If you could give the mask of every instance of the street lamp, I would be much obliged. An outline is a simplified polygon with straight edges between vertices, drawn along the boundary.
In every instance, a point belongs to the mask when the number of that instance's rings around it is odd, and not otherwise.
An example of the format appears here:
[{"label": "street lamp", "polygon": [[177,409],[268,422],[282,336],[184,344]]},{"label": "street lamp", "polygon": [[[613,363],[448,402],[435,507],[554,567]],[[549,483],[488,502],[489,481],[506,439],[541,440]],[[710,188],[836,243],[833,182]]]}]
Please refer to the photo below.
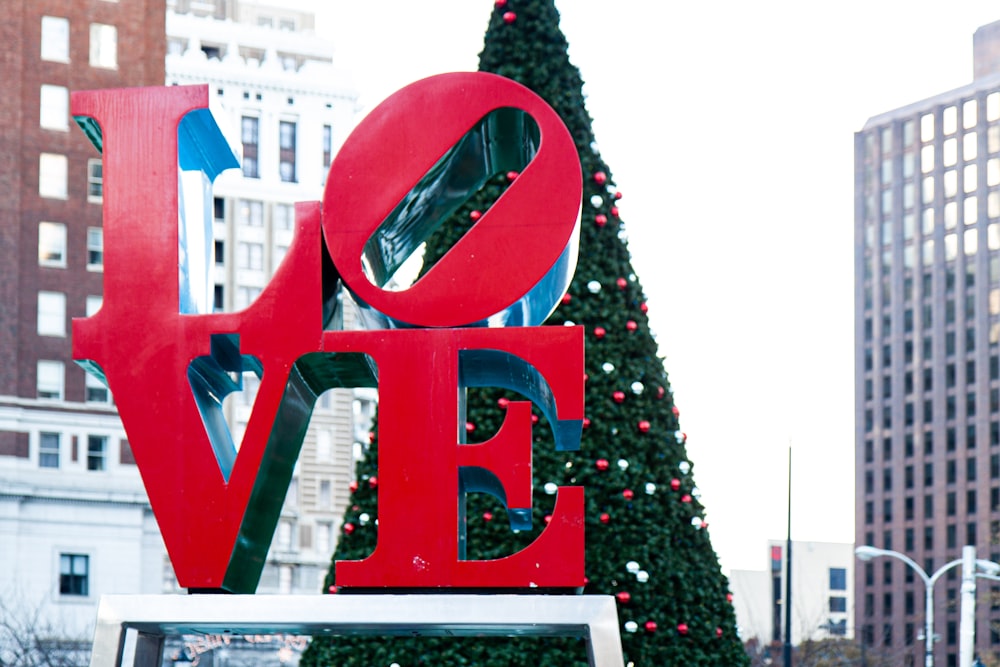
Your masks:
[{"label": "street lamp", "polygon": [[[933,648],[934,635],[933,628],[934,622],[933,589],[935,583],[946,571],[963,564],[964,559],[960,558],[947,563],[930,575],[914,561],[903,553],[869,546],[860,546],[855,549],[855,553],[859,560],[867,562],[876,557],[891,557],[902,561],[918,574],[925,584],[925,667],[934,667]],[[996,575],[1000,570],[1000,565],[991,561],[979,559],[974,559],[975,565],[986,573]],[[966,576],[975,577],[974,573],[970,571]]]}]

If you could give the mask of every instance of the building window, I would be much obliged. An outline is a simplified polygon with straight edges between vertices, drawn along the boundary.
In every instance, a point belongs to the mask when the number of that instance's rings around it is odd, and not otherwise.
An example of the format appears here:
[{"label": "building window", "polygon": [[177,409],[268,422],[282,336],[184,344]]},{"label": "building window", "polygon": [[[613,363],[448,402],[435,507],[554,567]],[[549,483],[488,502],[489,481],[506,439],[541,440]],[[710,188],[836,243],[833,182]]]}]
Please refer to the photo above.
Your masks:
[{"label": "building window", "polygon": [[332,127],[329,125],[324,125],[322,132],[323,165],[324,168],[328,168],[331,164],[332,158]]},{"label": "building window", "polygon": [[87,268],[91,270],[103,270],[103,232],[102,228],[96,227],[90,227],[87,232]]},{"label": "building window", "polygon": [[102,471],[107,469],[107,444],[108,438],[105,436],[99,436],[89,435],[87,442],[87,470],[92,471]]},{"label": "building window", "polygon": [[39,360],[37,364],[36,376],[37,398],[46,399],[62,400],[64,392],[64,363],[59,361]]},{"label": "building window", "polygon": [[829,612],[847,612],[847,601],[846,597],[840,596],[831,596],[829,599]]},{"label": "building window", "polygon": [[40,88],[39,115],[40,128],[64,131],[69,129],[69,95],[67,87],[44,84]]},{"label": "building window", "polygon": [[111,401],[111,395],[109,390],[102,381],[90,373],[85,373],[85,399],[87,403],[109,404]]},{"label": "building window", "polygon": [[838,620],[830,619],[828,623],[828,628],[830,635],[837,636],[846,636],[847,632],[847,619],[842,619]]},{"label": "building window", "polygon": [[296,123],[288,121],[281,121],[279,125],[279,146],[280,150],[279,159],[279,171],[280,179],[284,182],[296,182],[296,174],[295,170],[296,156]]},{"label": "building window", "polygon": [[316,526],[316,541],[315,548],[317,553],[324,556],[328,555],[331,549],[330,544],[331,544],[332,526],[329,522],[318,522]]},{"label": "building window", "polygon": [[263,202],[256,200],[240,200],[238,208],[238,224],[243,226],[258,227],[263,227]]},{"label": "building window", "polygon": [[40,197],[59,199],[67,199],[67,185],[68,164],[66,155],[46,153],[40,153],[39,160],[38,192]]},{"label": "building window", "polygon": [[90,158],[87,164],[87,193],[88,201],[98,203],[103,201],[103,170],[101,158]]},{"label": "building window", "polygon": [[319,487],[319,507],[322,509],[328,509],[331,507],[332,503],[331,482],[328,480],[321,480]]},{"label": "building window", "polygon": [[846,568],[829,568],[829,590],[847,590],[847,583]]},{"label": "building window", "polygon": [[237,267],[241,269],[259,270],[263,270],[263,245],[258,243],[241,243],[237,244]]},{"label": "building window", "polygon": [[66,256],[67,236],[66,227],[63,223],[45,222],[40,222],[38,229],[39,238],[38,245],[38,258],[40,266],[66,268]]},{"label": "building window", "polygon": [[65,294],[58,292],[39,291],[38,296],[37,323],[37,331],[38,335],[57,336],[65,336]]},{"label": "building window", "polygon": [[39,439],[39,467],[44,468],[59,468],[60,460],[60,434],[41,432]]},{"label": "building window", "polygon": [[89,60],[92,67],[111,69],[117,69],[118,65],[117,54],[117,31],[116,26],[97,23],[92,23],[90,27],[90,41]]},{"label": "building window", "polygon": [[60,575],[59,579],[60,595],[89,596],[89,556],[77,554],[60,554]]},{"label": "building window", "polygon": [[259,119],[255,117],[243,116],[241,123],[241,140],[243,148],[243,159],[242,170],[245,177],[254,178],[259,178],[258,156],[259,136]]},{"label": "building window", "polygon": [[49,61],[69,62],[69,20],[63,17],[43,16],[41,20],[41,59]]},{"label": "building window", "polygon": [[293,206],[286,204],[274,204],[273,217],[274,228],[277,230],[291,231],[293,229],[294,217],[294,211]]}]

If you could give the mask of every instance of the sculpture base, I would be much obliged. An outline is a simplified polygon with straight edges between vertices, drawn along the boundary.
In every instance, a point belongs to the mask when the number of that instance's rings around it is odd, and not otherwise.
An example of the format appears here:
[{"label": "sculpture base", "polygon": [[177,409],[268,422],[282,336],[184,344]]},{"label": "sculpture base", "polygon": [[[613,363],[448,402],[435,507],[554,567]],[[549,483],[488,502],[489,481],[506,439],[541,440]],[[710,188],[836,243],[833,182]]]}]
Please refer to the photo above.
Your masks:
[{"label": "sculpture base", "polygon": [[[103,596],[100,601],[90,667],[119,667],[124,664],[161,665],[165,636],[185,634],[285,634],[319,636],[369,635],[446,636],[564,636],[585,638],[590,667],[624,667],[615,601],[612,596],[480,595],[456,594],[416,594],[408,595],[322,595],[300,596],[234,595],[155,595]],[[126,635],[135,630],[134,655],[125,657]]]}]

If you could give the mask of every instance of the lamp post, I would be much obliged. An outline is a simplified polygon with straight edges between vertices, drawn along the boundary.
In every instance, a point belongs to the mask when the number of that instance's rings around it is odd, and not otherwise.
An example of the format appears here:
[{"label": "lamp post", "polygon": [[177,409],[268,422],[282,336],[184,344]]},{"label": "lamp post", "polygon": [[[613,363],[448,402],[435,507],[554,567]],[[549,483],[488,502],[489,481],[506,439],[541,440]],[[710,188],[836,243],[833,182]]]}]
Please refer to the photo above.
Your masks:
[{"label": "lamp post", "polygon": [[[974,559],[974,547],[965,547],[964,551],[966,558],[957,559],[947,563],[930,575],[914,561],[903,553],[869,546],[860,546],[855,549],[856,556],[862,561],[868,561],[874,558],[883,556],[895,558],[904,562],[921,577],[925,585],[925,667],[934,667],[933,651],[934,633],[933,629],[934,623],[933,590],[934,584],[945,572],[966,562],[968,572],[964,573],[963,580],[974,580],[975,575],[968,563],[973,561],[975,566],[987,573],[995,575],[1000,571],[1000,565],[987,560]],[[974,623],[974,618],[968,619],[963,615],[961,624]],[[974,603],[974,587],[972,593]]]}]

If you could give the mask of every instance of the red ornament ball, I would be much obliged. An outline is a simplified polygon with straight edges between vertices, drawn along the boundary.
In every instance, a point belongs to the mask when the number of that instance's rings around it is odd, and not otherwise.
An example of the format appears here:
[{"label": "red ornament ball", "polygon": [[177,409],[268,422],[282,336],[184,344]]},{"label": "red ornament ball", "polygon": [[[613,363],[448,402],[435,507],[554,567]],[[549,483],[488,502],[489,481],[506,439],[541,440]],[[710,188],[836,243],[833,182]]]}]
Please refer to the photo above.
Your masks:
[{"label": "red ornament ball", "polygon": [[474,221],[478,221],[482,216],[482,212],[477,210],[474,210],[469,213],[469,216],[470,220]]},{"label": "red ornament ball", "polygon": [[[508,182],[512,182],[519,176],[519,172],[513,170],[506,172],[506,178]],[[513,12],[509,12],[507,13],[513,15]],[[505,13],[505,21],[507,15]]]},{"label": "red ornament ball", "polygon": [[615,192],[614,197],[615,200],[619,200],[622,198],[622,194],[620,191],[616,191],[618,192]]},{"label": "red ornament ball", "polygon": [[619,591],[615,596],[620,604],[627,604],[631,601],[631,596],[629,592],[625,591]]},{"label": "red ornament ball", "polygon": [[498,399],[497,403],[499,407],[503,408],[507,408],[509,404],[509,399],[505,397],[502,397]]},{"label": "red ornament ball", "polygon": [[548,514],[544,516],[544,522],[546,525],[550,524],[550,523],[552,519],[552,514]]},{"label": "red ornament ball", "polygon": [[678,407],[675,405],[673,406],[672,407],[672,412],[675,417],[679,417],[680,412]]},{"label": "red ornament ball", "polygon": [[648,433],[651,427],[650,421],[645,420],[639,421],[637,426],[638,430],[642,433]]},{"label": "red ornament ball", "polygon": [[613,394],[613,398],[616,403],[623,403],[625,399],[625,393],[621,391],[615,391]]},{"label": "red ornament ball", "polygon": [[348,535],[352,534],[355,530],[355,526],[351,523],[345,523],[343,527],[343,529],[344,533]]},{"label": "red ornament ball", "polygon": [[665,394],[665,388],[662,386],[658,386],[657,391],[657,398],[661,399],[664,398]]},{"label": "red ornament ball", "polygon": [[644,313],[648,313],[648,306],[646,302],[642,302],[640,305],[640,311]]},{"label": "red ornament ball", "polygon": [[593,332],[595,337],[599,339],[603,339],[606,335],[606,331],[604,327],[599,326],[594,328]]},{"label": "red ornament ball", "polygon": [[602,513],[599,518],[602,524],[607,524],[610,522],[610,515],[607,513]]},{"label": "red ornament ball", "polygon": [[610,214],[614,217],[619,217],[620,212],[618,208],[619,207],[614,206],[610,208]]},{"label": "red ornament ball", "polygon": [[691,503],[692,501],[692,496],[689,494],[685,494],[681,497],[681,501],[684,503]]},{"label": "red ornament ball", "polygon": [[721,638],[723,635],[723,631],[721,627],[717,627],[715,632],[717,637]]},{"label": "red ornament ball", "polygon": [[632,500],[634,496],[634,492],[630,489],[625,489],[622,494],[625,499],[628,500]]},{"label": "red ornament ball", "polygon": [[733,595],[731,592],[726,594],[726,598],[727,602],[732,603],[733,599]]},{"label": "red ornament ball", "polygon": [[565,294],[564,294],[561,300],[563,305],[568,304],[571,302],[572,298],[571,294],[567,293]]},{"label": "red ornament ball", "polygon": [[539,422],[539,418],[537,414],[532,414],[531,416],[531,420],[532,424],[536,424]]},{"label": "red ornament ball", "polygon": [[369,437],[369,441],[370,443],[374,443],[375,439],[375,433],[373,432],[369,432],[368,437]]},{"label": "red ornament ball", "polygon": [[623,277],[619,277],[616,281],[616,283],[619,289],[624,290],[627,286],[627,280]]},{"label": "red ornament ball", "polygon": [[638,326],[637,322],[633,320],[628,320],[626,324],[627,331],[634,332],[637,330]]},{"label": "red ornament ball", "polygon": [[488,511],[483,513],[483,518],[486,522],[490,522],[493,518],[493,514]]},{"label": "red ornament ball", "polygon": [[587,428],[591,425],[591,421],[590,419],[585,417],[583,420],[582,424],[583,428]]},{"label": "red ornament ball", "polygon": [[656,632],[657,628],[657,624],[653,621],[647,621],[644,625],[646,631],[651,633]]},{"label": "red ornament ball", "polygon": [[334,585],[330,585],[328,588],[328,593],[333,594],[337,593],[338,588]]},{"label": "red ornament ball", "polygon": [[378,484],[378,480],[377,476],[373,476],[368,479],[368,483],[371,489],[377,488]]},{"label": "red ornament ball", "polygon": [[681,483],[679,479],[675,478],[670,481],[670,483],[671,489],[675,491],[679,490]]},{"label": "red ornament ball", "polygon": [[594,219],[595,223],[598,227],[604,227],[607,223],[607,217],[603,214],[597,214]]},{"label": "red ornament ball", "polygon": [[689,631],[687,624],[683,623],[679,623],[677,626],[677,632],[682,635],[687,635]]},{"label": "red ornament ball", "polygon": [[471,433],[475,431],[476,427],[474,423],[470,422],[466,422],[466,424],[465,428],[467,433]]},{"label": "red ornament ball", "polygon": [[598,171],[593,174],[593,180],[599,185],[604,185],[607,181],[607,175],[602,171]]},{"label": "red ornament ball", "polygon": [[608,470],[609,466],[609,461],[603,458],[596,460],[595,465],[596,469],[600,471],[604,471]]},{"label": "red ornament ball", "polygon": [[503,14],[503,19],[507,24],[511,24],[515,21],[517,17],[516,13],[512,12],[513,11],[508,11]]},{"label": "red ornament ball", "polygon": [[352,493],[358,490],[358,485],[357,481],[352,481],[349,485],[349,489]]},{"label": "red ornament ball", "polygon": [[495,5],[497,8],[501,8],[507,5],[507,0],[495,0]]}]

